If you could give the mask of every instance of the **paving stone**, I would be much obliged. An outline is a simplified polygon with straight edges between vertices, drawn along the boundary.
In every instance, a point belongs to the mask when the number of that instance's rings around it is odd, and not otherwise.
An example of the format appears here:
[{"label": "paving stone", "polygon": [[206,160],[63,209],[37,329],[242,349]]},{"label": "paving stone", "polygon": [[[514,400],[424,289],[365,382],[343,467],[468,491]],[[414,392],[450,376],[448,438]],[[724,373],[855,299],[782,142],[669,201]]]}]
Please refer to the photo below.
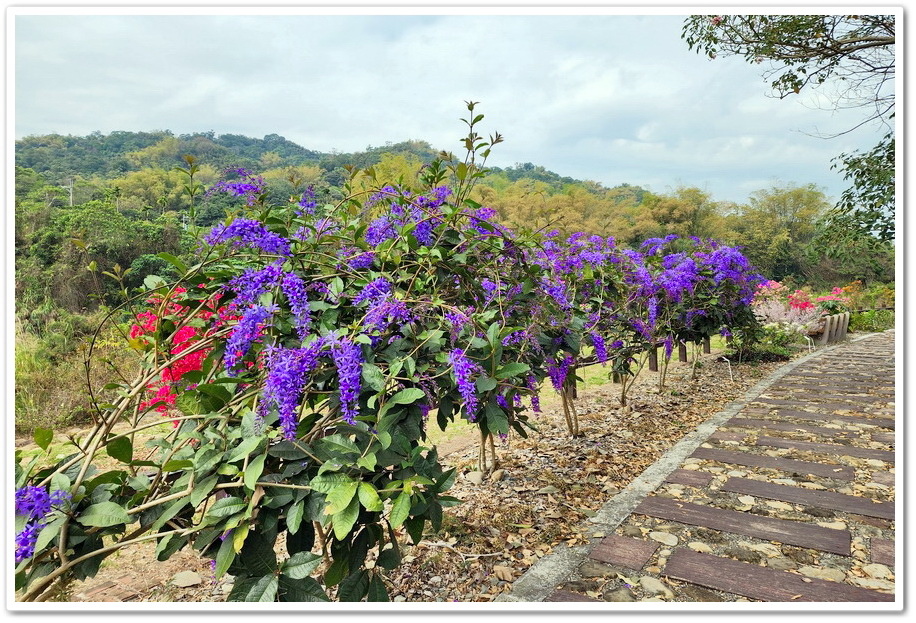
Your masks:
[{"label": "paving stone", "polygon": [[644,576],[639,579],[639,584],[644,590],[654,595],[662,595],[667,598],[672,598],[674,595],[670,588],[656,578],[649,576]]},{"label": "paving stone", "polygon": [[649,533],[649,537],[653,540],[657,541],[666,545],[672,546],[677,545],[678,541],[677,537],[671,534],[666,533],[662,532],[654,531]]},{"label": "paving stone", "polygon": [[894,573],[888,566],[876,563],[863,565],[862,569],[869,577],[877,579],[883,579],[885,580],[894,578]]},{"label": "paving stone", "polygon": [[183,588],[186,587],[195,586],[201,584],[202,580],[199,574],[193,571],[182,571],[173,576],[172,582],[175,586]]},{"label": "paving stone", "polygon": [[628,587],[620,587],[604,594],[603,599],[608,602],[634,602],[636,601],[634,593]]},{"label": "paving stone", "polygon": [[561,589],[556,589],[544,600],[550,602],[595,602],[596,600],[587,596]]},{"label": "paving stone", "polygon": [[845,580],[846,574],[842,571],[838,569],[829,567],[821,567],[803,566],[798,569],[798,572],[808,577],[834,581],[837,582],[841,582]]},{"label": "paving stone", "polygon": [[585,578],[604,577],[613,577],[622,570],[614,566],[598,562],[589,558],[579,566],[579,574]]},{"label": "paving stone", "polygon": [[679,596],[684,597],[694,602],[722,602],[723,598],[715,592],[693,584],[687,584],[677,589]]}]

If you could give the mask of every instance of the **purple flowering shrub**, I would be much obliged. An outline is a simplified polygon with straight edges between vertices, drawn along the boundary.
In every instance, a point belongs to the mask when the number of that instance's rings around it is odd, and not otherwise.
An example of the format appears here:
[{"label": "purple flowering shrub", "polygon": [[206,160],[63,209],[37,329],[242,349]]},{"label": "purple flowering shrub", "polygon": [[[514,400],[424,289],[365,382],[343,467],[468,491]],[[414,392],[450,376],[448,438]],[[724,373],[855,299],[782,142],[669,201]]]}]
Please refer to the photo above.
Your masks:
[{"label": "purple flowering shrub", "polygon": [[[428,521],[438,530],[444,507],[458,502],[445,494],[456,475],[440,465],[435,449],[424,447],[429,417],[443,427],[459,416],[477,424],[485,438],[525,431],[525,396],[534,398],[547,369],[540,326],[554,313],[537,288],[542,272],[532,261],[534,239],[508,231],[493,220],[494,213],[468,199],[469,189],[482,173],[489,144],[474,133],[479,114],[469,122],[472,151],[464,161],[432,162],[416,185],[382,185],[368,197],[351,196],[334,206],[319,206],[311,195],[284,206],[268,206],[262,182],[246,171],[235,171],[241,179],[215,188],[245,199],[241,214],[205,234],[195,266],[167,257],[183,274],[176,284],[150,280],[148,285],[166,300],[180,295],[181,305],[157,311],[147,340],[132,343],[145,362],[139,379],[119,384],[120,398],[99,408],[99,426],[64,459],[22,469],[16,486],[69,492],[65,513],[22,521],[17,538],[17,586],[24,601],[39,599],[61,582],[93,575],[106,555],[142,540],[152,540],[162,561],[183,547],[193,547],[214,559],[215,574],[236,576],[229,600],[311,601],[328,599],[326,589],[336,587],[339,600],[387,600],[382,573],[400,564],[399,531],[418,542]],[[174,428],[143,449],[134,434],[159,423],[158,413],[141,403],[144,388],[179,356],[168,351],[171,335],[192,326],[203,336],[192,345],[206,357],[172,381]],[[101,472],[96,464],[103,453],[121,465]],[[284,539],[286,556],[276,556],[275,544]],[[376,565],[365,567],[372,551]]]},{"label": "purple flowering shrub", "polygon": [[[183,276],[174,284],[151,278],[138,300],[181,301],[150,314],[145,339],[129,342],[143,360],[138,378],[110,384],[120,397],[98,407],[97,426],[62,459],[38,458],[17,470],[17,504],[16,585],[23,601],[42,599],[64,581],[92,576],[105,556],[137,542],[154,541],[160,561],[189,546],[214,559],[215,574],[236,576],[229,601],[325,601],[330,587],[342,601],[387,600],[383,574],[400,563],[399,534],[419,542],[427,523],[439,530],[444,508],[459,502],[445,494],[456,476],[426,444],[429,421],[442,428],[461,417],[481,430],[480,470],[494,469],[493,439],[513,431],[527,436],[541,384],[568,389],[578,365],[604,364],[625,372],[648,346],[734,326],[752,276],[738,251],[704,242],[674,254],[669,239],[651,240],[640,250],[620,249],[613,239],[578,234],[565,241],[507,229],[496,221],[494,211],[468,198],[499,135],[486,140],[475,132],[474,104],[470,102],[466,158],[430,162],[416,182],[380,183],[368,194],[349,193],[337,205],[320,205],[311,190],[281,206],[268,205],[263,181],[243,169],[213,188],[245,200],[237,216],[207,232],[193,266],[163,254]],[[146,387],[180,360],[196,353],[195,363],[170,376],[170,405],[144,402]],[[141,448],[135,434],[160,423],[157,408],[168,408],[175,427]],[[185,350],[175,349],[175,334],[199,335]],[[96,465],[102,453],[120,466],[103,471]],[[51,431],[40,431],[39,446],[49,448]],[[278,558],[275,546],[283,540],[286,554]]]}]

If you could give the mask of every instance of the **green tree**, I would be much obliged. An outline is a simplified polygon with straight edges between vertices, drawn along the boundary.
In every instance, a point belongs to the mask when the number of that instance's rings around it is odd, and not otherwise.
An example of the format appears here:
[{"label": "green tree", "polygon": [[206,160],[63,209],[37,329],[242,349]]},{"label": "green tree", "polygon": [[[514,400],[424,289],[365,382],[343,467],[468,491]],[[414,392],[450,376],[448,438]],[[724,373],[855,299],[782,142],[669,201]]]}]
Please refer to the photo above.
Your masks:
[{"label": "green tree", "polygon": [[769,279],[779,280],[790,276],[808,278],[813,270],[806,251],[810,242],[815,238],[818,219],[831,207],[825,195],[814,183],[803,186],[791,185],[760,190],[752,194],[747,205],[737,207],[735,212],[727,218],[735,241],[741,244],[748,259]]},{"label": "green tree", "polygon": [[869,232],[883,240],[891,240],[895,234],[895,144],[892,123],[895,103],[895,15],[693,15],[685,21],[681,35],[690,48],[711,58],[721,55],[742,57],[751,63],[769,63],[765,74],[778,98],[784,98],[810,87],[829,84],[835,108],[860,108],[865,116],[856,127],[876,121],[888,129],[873,150],[839,155],[833,165],[843,170],[845,179],[851,183],[832,212],[834,227],[850,223],[839,216],[850,215]]}]

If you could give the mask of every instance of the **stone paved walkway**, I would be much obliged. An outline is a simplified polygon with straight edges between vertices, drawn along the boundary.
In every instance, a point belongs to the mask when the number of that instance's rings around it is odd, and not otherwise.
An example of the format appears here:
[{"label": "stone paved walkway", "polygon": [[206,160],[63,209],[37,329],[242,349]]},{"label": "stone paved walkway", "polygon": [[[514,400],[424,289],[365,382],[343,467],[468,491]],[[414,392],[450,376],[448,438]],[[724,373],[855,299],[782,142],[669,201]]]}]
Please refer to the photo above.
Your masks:
[{"label": "stone paved walkway", "polygon": [[509,602],[612,602],[822,602],[864,602],[876,610],[903,607],[895,599],[895,392],[894,331],[862,337],[814,352],[789,364],[692,433],[608,503],[589,521],[590,545],[558,550],[529,569],[498,601]]}]

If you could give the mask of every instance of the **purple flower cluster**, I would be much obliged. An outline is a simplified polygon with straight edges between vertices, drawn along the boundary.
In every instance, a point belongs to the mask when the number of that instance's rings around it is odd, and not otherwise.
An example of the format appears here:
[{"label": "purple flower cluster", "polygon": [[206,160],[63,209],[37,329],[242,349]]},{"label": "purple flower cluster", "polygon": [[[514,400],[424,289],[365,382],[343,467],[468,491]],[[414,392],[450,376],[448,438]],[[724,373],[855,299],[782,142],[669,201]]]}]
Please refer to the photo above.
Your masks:
[{"label": "purple flower cluster", "polygon": [[684,253],[666,255],[662,263],[663,271],[656,277],[656,283],[667,294],[668,298],[674,302],[678,302],[692,294],[697,283],[701,278],[699,268],[693,258]]},{"label": "purple flower cluster", "polygon": [[323,217],[309,225],[300,226],[293,235],[293,238],[303,241],[314,235],[315,239],[325,235],[332,235],[340,230],[340,223],[332,217]]},{"label": "purple flower cluster", "polygon": [[365,239],[368,244],[374,248],[379,246],[383,242],[395,238],[397,234],[394,220],[389,216],[385,215],[373,220],[369,225],[365,234]]},{"label": "purple flower cluster", "polygon": [[392,285],[385,277],[379,277],[370,282],[352,299],[352,303],[356,305],[364,301],[369,301],[381,299],[386,297],[392,292]]},{"label": "purple flower cluster", "polygon": [[485,302],[488,303],[494,299],[497,295],[499,290],[498,284],[489,279],[485,278],[481,280],[480,284],[483,289],[485,293]]},{"label": "purple flower cluster", "polygon": [[262,403],[264,410],[273,406],[277,409],[284,436],[288,441],[295,438],[298,421],[297,412],[303,387],[309,374],[315,369],[324,344],[321,338],[304,347],[296,349],[270,349],[267,358],[268,373],[266,378]]},{"label": "purple flower cluster", "polygon": [[224,359],[225,369],[230,376],[234,376],[236,366],[240,360],[244,358],[252,344],[261,337],[263,326],[268,322],[272,315],[277,309],[275,305],[265,306],[253,305],[246,310],[233,329],[227,341]]},{"label": "purple flower cluster", "polygon": [[286,297],[295,320],[295,326],[300,339],[304,340],[311,325],[310,308],[304,281],[294,272],[288,272],[283,275],[281,283],[281,287]]},{"label": "purple flower cluster", "polygon": [[281,236],[268,230],[258,221],[254,219],[237,219],[227,225],[216,225],[205,238],[205,242],[211,246],[231,240],[233,245],[238,248],[244,247],[258,249],[265,252],[289,257],[291,253],[289,242]]},{"label": "purple flower cluster", "polygon": [[448,354],[448,361],[452,368],[459,393],[464,403],[465,412],[471,422],[476,421],[479,399],[477,395],[474,376],[480,372],[479,366],[470,360],[462,349],[455,349]]},{"label": "purple flower cluster", "polygon": [[283,273],[282,268],[283,260],[279,260],[259,269],[249,268],[240,275],[227,282],[226,288],[236,292],[235,305],[249,305],[256,304],[260,296],[276,285]]},{"label": "purple flower cluster", "polygon": [[[392,323],[406,324],[413,320],[412,315],[404,302],[389,296],[373,301],[363,320],[363,326],[368,332],[383,331]],[[374,338],[372,343],[377,343],[378,338]]]},{"label": "purple flower cluster", "polygon": [[670,359],[673,351],[674,340],[672,335],[667,335],[663,341],[665,356],[666,359]]},{"label": "purple flower cluster", "polygon": [[349,424],[354,425],[358,414],[358,401],[361,388],[362,352],[360,345],[347,338],[340,338],[331,345],[331,352],[333,360],[338,372],[339,384],[339,393],[342,417]]},{"label": "purple flower cluster", "polygon": [[608,354],[606,344],[604,339],[600,334],[592,332],[590,336],[595,352],[596,357],[600,364],[605,364],[608,360]]},{"label": "purple flower cluster", "polygon": [[225,180],[221,180],[215,184],[207,191],[206,196],[211,196],[218,192],[225,192],[229,194],[246,198],[246,204],[251,207],[265,191],[264,179],[260,176],[255,176],[250,172],[243,168],[232,168],[225,171],[223,176],[233,175],[237,175],[242,179],[231,181]]},{"label": "purple flower cluster", "polygon": [[70,494],[59,490],[49,494],[45,487],[33,486],[26,486],[15,490],[15,514],[28,518],[22,530],[15,535],[15,560],[17,564],[32,557],[39,533],[45,524],[45,519],[55,506],[60,506],[70,499]]},{"label": "purple flower cluster", "polygon": [[529,389],[532,409],[536,413],[541,413],[537,380],[534,375],[529,375],[526,380],[526,388]]},{"label": "purple flower cluster", "polygon": [[376,253],[369,251],[363,252],[358,247],[348,246],[343,248],[339,251],[338,255],[349,269],[354,270],[364,270],[372,267],[376,257]]},{"label": "purple flower cluster", "polygon": [[646,255],[654,255],[661,249],[671,242],[679,238],[680,237],[674,234],[670,234],[664,238],[650,238],[644,241],[641,246],[646,249]]},{"label": "purple flower cluster", "polygon": [[412,197],[410,192],[391,186],[385,186],[367,200],[366,209],[374,206],[384,200],[391,201],[389,214],[379,216],[370,223],[365,235],[366,242],[375,248],[384,241],[397,237],[397,228],[414,224],[412,234],[421,245],[428,246],[434,243],[434,231],[442,222],[440,206],[444,204],[452,190],[445,186],[435,188],[429,194]]},{"label": "purple flower cluster", "polygon": [[297,216],[302,216],[303,214],[314,215],[317,207],[316,194],[313,186],[309,186],[303,193],[302,197],[297,204],[300,209],[296,211]]},{"label": "purple flower cluster", "polygon": [[475,231],[480,234],[488,235],[493,233],[493,230],[504,231],[503,227],[491,221],[497,216],[497,211],[489,207],[481,207],[474,210],[470,210],[466,212],[470,219],[469,231]]},{"label": "purple flower cluster", "polygon": [[548,364],[547,370],[553,386],[556,391],[561,391],[569,372],[571,366],[574,361],[573,355],[569,354],[558,365],[554,364]]},{"label": "purple flower cluster", "polygon": [[23,528],[15,537],[15,561],[17,564],[34,556],[34,550],[40,531],[45,526],[41,523],[33,520],[26,523]]}]

